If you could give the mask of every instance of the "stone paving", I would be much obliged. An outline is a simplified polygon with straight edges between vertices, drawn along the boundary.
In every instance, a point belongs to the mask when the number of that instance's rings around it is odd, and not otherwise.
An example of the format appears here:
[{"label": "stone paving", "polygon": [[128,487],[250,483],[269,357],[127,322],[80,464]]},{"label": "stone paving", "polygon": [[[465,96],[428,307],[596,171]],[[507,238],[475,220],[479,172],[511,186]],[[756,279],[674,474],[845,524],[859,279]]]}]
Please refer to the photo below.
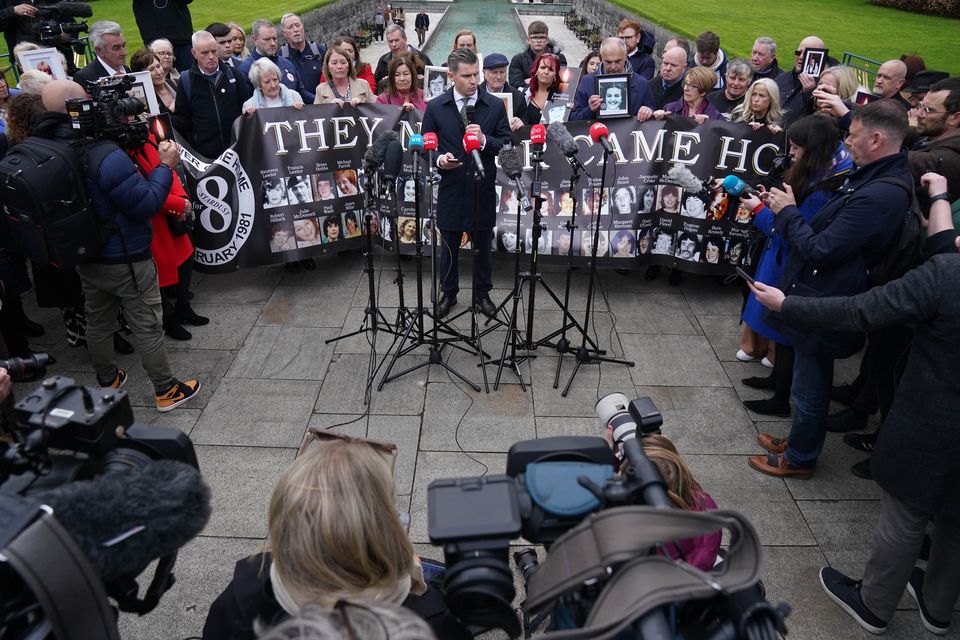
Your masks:
[{"label": "stone paving", "polygon": [[[523,370],[528,392],[507,372],[498,392],[474,393],[435,366],[401,378],[373,395],[369,414],[364,416],[363,393],[369,346],[362,336],[327,345],[324,340],[358,328],[368,295],[359,254],[319,258],[317,271],[292,275],[277,267],[251,268],[224,275],[196,275],[194,308],[211,319],[209,326],[194,328],[192,342],[166,341],[175,375],[199,377],[204,385],[198,398],[170,413],[158,414],[136,355],[119,358],[131,375],[128,387],[138,421],[182,429],[194,440],[202,472],[213,491],[213,514],[203,534],[181,550],[176,584],[154,612],[142,618],[122,615],[122,637],[140,640],[186,638],[200,633],[210,603],[229,581],[235,560],[258,549],[267,535],[266,516],[271,487],[293,458],[306,429],[357,420],[340,428],[347,433],[394,441],[400,450],[396,485],[401,508],[411,512],[411,535],[421,554],[439,556],[426,535],[426,488],[432,479],[503,472],[507,448],[517,440],[563,434],[600,435],[593,409],[598,395],[618,391],[631,396],[650,396],[664,415],[664,432],[673,438],[699,480],[721,507],[741,510],[757,527],[764,545],[764,578],[771,601],[787,600],[795,610],[789,619],[790,639],[865,638],[865,634],[822,593],[816,571],[827,562],[856,576],[861,572],[879,505],[876,485],[854,478],[847,469],[861,457],[831,434],[815,477],[807,481],[775,479],[757,474],[746,466],[746,455],[761,452],[755,441],[759,430],[785,435],[790,422],[771,420],[744,411],[739,400],[762,395],[741,385],[741,377],[765,373],[761,365],[736,361],[740,296],[736,286],[688,276],[680,287],[670,287],[663,278],[647,283],[636,270],[628,276],[603,271],[592,323],[600,346],[637,361],[635,368],[613,365],[583,366],[567,399],[552,387],[556,353],[544,350]],[[68,349],[57,311],[36,309],[28,295],[27,313],[48,328],[48,334],[34,343],[59,359],[52,371],[95,382],[84,350]],[[904,610],[893,619],[887,637],[916,638],[925,635],[914,610]],[[385,254],[379,293],[389,319],[398,303],[391,270],[393,255]],[[495,262],[495,301],[503,298],[512,286],[513,261],[500,255]],[[538,336],[556,329],[561,315],[539,295],[535,317]],[[470,378],[480,381],[475,358],[454,350],[449,362]],[[573,276],[572,308],[582,315],[587,291],[584,269]],[[544,279],[562,295],[563,273],[550,268]],[[505,332],[495,330],[484,344],[497,354]],[[851,380],[857,362],[839,363],[839,380]],[[381,356],[390,340],[380,333],[376,348]],[[400,359],[403,365],[420,362],[421,352]],[[416,294],[411,277],[406,290],[408,304]],[[563,367],[561,383],[573,366],[568,356]],[[471,268],[466,263],[460,271],[468,280]],[[911,609],[913,602],[905,596],[901,606]],[[409,279],[413,265],[404,264]]]}]

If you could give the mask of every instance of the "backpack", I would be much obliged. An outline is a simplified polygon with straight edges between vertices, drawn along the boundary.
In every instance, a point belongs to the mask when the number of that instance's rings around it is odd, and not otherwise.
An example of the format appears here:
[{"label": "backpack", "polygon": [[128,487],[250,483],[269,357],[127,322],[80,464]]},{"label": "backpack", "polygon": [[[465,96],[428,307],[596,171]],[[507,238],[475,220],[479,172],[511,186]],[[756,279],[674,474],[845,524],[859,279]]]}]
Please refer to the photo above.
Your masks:
[{"label": "backpack", "polygon": [[0,161],[0,206],[9,223],[8,227],[21,252],[32,261],[42,265],[48,264],[57,268],[68,269],[96,257],[116,226],[104,220],[90,201],[86,180],[89,166],[98,167],[104,158],[117,148],[114,144],[105,142],[91,143],[81,140],[65,142],[35,137],[31,137],[11,148]]},{"label": "backpack", "polygon": [[913,186],[904,181],[891,177],[877,179],[876,182],[883,182],[900,186],[907,190],[910,198],[910,203],[904,216],[899,234],[880,260],[868,269],[868,279],[870,286],[878,286],[899,278],[917,265],[919,261],[922,231],[923,212]]}]

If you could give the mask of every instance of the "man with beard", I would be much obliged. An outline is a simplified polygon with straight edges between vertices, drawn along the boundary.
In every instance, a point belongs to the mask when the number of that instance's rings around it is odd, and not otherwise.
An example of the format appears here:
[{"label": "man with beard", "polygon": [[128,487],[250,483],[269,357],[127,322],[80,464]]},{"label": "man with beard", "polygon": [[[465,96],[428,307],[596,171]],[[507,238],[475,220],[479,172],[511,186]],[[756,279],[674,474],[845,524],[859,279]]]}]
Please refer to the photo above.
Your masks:
[{"label": "man with beard", "polygon": [[948,179],[948,195],[951,202],[960,198],[960,76],[935,82],[919,104],[917,120],[917,131],[924,138],[908,153],[908,162],[913,175],[918,184],[921,176],[928,171],[936,171]]}]

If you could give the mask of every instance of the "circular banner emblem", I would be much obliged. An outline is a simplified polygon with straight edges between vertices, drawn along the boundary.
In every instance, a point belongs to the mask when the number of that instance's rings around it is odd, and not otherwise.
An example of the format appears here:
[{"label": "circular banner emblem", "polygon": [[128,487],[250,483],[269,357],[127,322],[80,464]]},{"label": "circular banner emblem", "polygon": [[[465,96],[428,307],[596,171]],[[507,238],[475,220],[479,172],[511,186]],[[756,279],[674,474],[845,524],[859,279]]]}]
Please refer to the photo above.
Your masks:
[{"label": "circular banner emblem", "polygon": [[195,236],[195,259],[199,264],[207,266],[223,266],[236,259],[240,250],[250,236],[253,225],[255,209],[252,185],[235,150],[229,149],[212,163],[196,185],[196,204],[198,225]]}]

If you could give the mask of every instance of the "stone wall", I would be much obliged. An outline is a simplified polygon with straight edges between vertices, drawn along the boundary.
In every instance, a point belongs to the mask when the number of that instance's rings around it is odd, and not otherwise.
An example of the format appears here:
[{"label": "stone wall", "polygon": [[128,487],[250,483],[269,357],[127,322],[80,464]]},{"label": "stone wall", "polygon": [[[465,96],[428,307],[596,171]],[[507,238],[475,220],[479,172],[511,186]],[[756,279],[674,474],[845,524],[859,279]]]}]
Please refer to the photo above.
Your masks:
[{"label": "stone wall", "polygon": [[359,29],[362,22],[372,22],[374,12],[378,3],[374,0],[340,0],[310,12],[301,14],[307,39],[323,43],[329,43],[341,35],[355,34]]},{"label": "stone wall", "polygon": [[658,63],[664,42],[675,36],[676,34],[648,20],[603,0],[573,0],[572,4],[576,13],[585,17],[593,24],[599,27],[600,33],[604,36],[617,34],[617,27],[623,19],[628,18],[640,22],[644,30],[653,34],[656,41],[656,45],[654,53]]}]

